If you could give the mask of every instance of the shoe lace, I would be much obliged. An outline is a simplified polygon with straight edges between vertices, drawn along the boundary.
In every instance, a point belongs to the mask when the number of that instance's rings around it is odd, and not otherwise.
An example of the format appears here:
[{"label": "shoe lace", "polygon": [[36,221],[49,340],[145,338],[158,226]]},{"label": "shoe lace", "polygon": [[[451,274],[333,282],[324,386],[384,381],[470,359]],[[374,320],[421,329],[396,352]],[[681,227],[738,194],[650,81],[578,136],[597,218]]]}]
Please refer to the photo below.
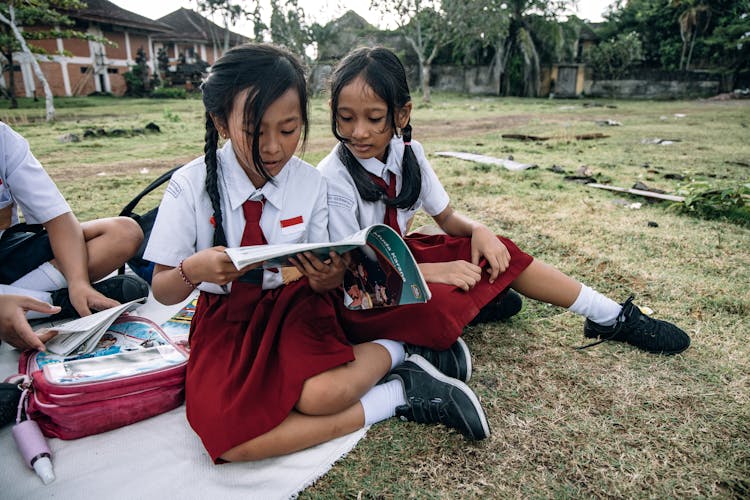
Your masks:
[{"label": "shoe lace", "polygon": [[411,420],[420,423],[431,423],[444,422],[447,415],[444,400],[440,398],[422,399],[424,398],[410,398],[407,413],[412,417]]},{"label": "shoe lace", "polygon": [[626,320],[625,312],[629,307],[635,297],[631,295],[623,304],[620,312],[617,317],[611,333],[605,337],[601,337],[596,341],[586,345],[576,347],[575,350],[583,350],[600,344],[613,339],[620,333],[625,324]]}]

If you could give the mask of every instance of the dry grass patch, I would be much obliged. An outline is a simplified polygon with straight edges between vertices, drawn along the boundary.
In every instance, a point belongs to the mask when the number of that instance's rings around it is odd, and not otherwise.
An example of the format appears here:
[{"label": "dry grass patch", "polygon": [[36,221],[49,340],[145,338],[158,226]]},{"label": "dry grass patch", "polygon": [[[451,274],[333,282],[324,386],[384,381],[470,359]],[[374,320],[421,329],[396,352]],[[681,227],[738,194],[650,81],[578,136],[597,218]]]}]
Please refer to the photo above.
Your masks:
[{"label": "dry grass patch", "polygon": [[[440,427],[390,421],[374,426],[354,450],[314,485],[301,494],[301,498],[747,498],[750,494],[750,355],[747,341],[750,319],[750,229],[722,220],[704,220],[677,213],[666,203],[647,203],[644,199],[587,188],[547,169],[556,164],[571,174],[583,164],[610,183],[629,188],[636,180],[672,193],[694,179],[722,188],[748,183],[750,101],[609,102],[469,98],[437,94],[431,106],[415,105],[413,138],[424,142],[428,154],[448,150],[487,154],[539,165],[537,169],[517,172],[436,156],[429,157],[459,210],[512,238],[521,248],[622,302],[632,293],[657,316],[677,322],[692,335],[692,348],[676,357],[653,356],[610,342],[581,352],[573,348],[584,343],[581,319],[560,309],[527,300],[522,312],[510,322],[468,328],[464,335],[474,354],[475,375],[470,383],[483,402],[494,434],[482,443],[468,443],[459,435]],[[51,127],[29,118],[31,110],[20,110],[17,124],[82,219],[114,214],[159,173],[202,153],[202,121],[199,101],[136,101],[100,100],[95,107],[61,109],[61,121]],[[156,121],[164,131],[157,136],[63,144],[55,139],[64,132],[105,123],[105,116],[113,116],[122,124]],[[315,164],[332,146],[325,99],[313,99],[312,128],[305,158]],[[552,136],[545,142],[524,142],[502,139],[504,132]],[[578,133],[606,132],[610,138],[590,141],[574,140]],[[644,139],[680,139],[669,146],[646,143]],[[610,119],[623,125],[603,128],[595,122]],[[416,226],[432,222],[418,216]],[[634,201],[643,203],[639,209],[628,208]],[[685,175],[682,181],[665,174]]]}]

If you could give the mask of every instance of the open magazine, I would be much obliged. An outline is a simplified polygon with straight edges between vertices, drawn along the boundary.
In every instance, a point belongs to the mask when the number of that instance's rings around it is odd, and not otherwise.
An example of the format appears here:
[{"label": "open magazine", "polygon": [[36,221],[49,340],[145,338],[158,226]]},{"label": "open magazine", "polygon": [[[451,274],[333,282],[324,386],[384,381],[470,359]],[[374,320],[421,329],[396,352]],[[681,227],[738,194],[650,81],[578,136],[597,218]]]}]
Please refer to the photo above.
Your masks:
[{"label": "open magazine", "polygon": [[38,332],[48,330],[54,330],[58,332],[56,336],[49,340],[45,345],[47,351],[59,355],[67,355],[75,351],[83,353],[92,352],[101,338],[118,317],[124,313],[134,309],[140,305],[146,298],[142,298],[94,313],[88,316],[72,319],[42,323],[34,329]]},{"label": "open magazine", "polygon": [[274,268],[290,266],[289,258],[303,252],[312,252],[322,260],[328,259],[330,250],[342,254],[351,251],[351,262],[344,279],[344,304],[351,309],[365,309],[426,302],[431,298],[431,293],[411,252],[399,234],[387,225],[377,224],[368,227],[342,240],[335,242],[246,246],[225,249],[237,269],[241,269],[251,264],[262,262],[264,268]]},{"label": "open magazine", "polygon": [[92,350],[86,353],[81,348],[65,355],[56,354],[49,351],[36,353],[34,358],[35,368],[44,370],[47,380],[56,384],[76,384],[108,380],[167,369],[185,363],[189,355],[187,339],[190,322],[195,309],[197,299],[193,299],[177,313],[159,327],[146,319],[130,315],[121,316],[102,334]]}]

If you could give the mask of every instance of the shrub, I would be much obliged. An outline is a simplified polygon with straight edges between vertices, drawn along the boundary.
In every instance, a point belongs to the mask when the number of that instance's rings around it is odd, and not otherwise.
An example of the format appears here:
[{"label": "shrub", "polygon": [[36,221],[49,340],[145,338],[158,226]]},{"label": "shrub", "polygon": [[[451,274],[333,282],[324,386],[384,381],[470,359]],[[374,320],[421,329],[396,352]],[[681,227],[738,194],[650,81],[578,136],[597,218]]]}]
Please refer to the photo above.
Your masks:
[{"label": "shrub", "polygon": [[157,98],[165,98],[184,99],[186,96],[186,91],[184,88],[166,87],[160,87],[153,90],[150,97]]},{"label": "shrub", "polygon": [[715,188],[703,182],[695,182],[682,188],[678,192],[685,197],[684,202],[677,203],[673,206],[679,211],[708,219],[725,219],[742,226],[750,227],[750,184],[746,184],[735,187],[723,188]]}]

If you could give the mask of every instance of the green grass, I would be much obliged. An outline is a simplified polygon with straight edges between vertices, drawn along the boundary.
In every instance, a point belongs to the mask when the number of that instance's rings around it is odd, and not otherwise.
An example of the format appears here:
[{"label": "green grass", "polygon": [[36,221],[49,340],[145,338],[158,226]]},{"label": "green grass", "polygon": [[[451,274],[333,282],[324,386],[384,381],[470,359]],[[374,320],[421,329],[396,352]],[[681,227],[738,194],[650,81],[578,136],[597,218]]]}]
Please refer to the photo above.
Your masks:
[{"label": "green grass", "polygon": [[[750,496],[750,284],[750,229],[740,221],[708,220],[677,212],[667,203],[588,188],[549,170],[555,164],[572,174],[583,165],[614,185],[630,188],[637,180],[672,193],[698,180],[718,189],[734,189],[750,181],[750,101],[577,101],[476,98],[437,94],[429,106],[415,101],[414,138],[424,143],[428,153],[449,150],[481,153],[539,165],[519,173],[431,155],[432,163],[460,211],[512,238],[521,248],[621,302],[631,293],[658,316],[678,323],[692,335],[693,346],[682,355],[668,358],[650,355],[613,343],[582,351],[572,349],[583,343],[581,319],[562,310],[528,300],[520,314],[510,322],[469,328],[464,335],[473,352],[476,373],[470,384],[483,401],[493,433],[487,441],[471,444],[444,428],[391,421],[374,426],[352,452],[301,496],[305,498],[455,498],[459,497],[550,498],[606,497],[625,498],[745,498]],[[41,106],[0,111],[0,117],[24,134],[81,219],[113,215],[159,173],[202,153],[203,120],[200,100],[133,100],[99,98],[74,105],[58,98],[58,122],[45,125]],[[312,129],[304,158],[316,164],[333,146],[325,98],[312,101]],[[151,120],[161,126],[163,133],[125,138],[96,138],[62,145],[57,137],[90,127],[119,128],[142,127]],[[546,142],[524,142],[501,138],[508,133],[550,136]],[[575,135],[599,132],[610,135],[605,139],[581,141]],[[644,139],[679,139],[671,145],[646,144]],[[598,126],[596,122],[609,119],[623,123],[615,127]],[[667,174],[683,174],[683,181],[666,178]],[[431,222],[422,215],[416,225]]]}]

